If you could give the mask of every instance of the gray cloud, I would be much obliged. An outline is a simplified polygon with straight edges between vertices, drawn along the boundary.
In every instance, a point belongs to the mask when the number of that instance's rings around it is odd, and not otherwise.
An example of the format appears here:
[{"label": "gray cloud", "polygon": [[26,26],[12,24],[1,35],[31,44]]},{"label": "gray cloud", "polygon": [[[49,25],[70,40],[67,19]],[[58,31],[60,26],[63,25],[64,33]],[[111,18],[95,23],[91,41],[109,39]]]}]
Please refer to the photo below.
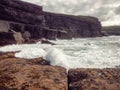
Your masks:
[{"label": "gray cloud", "polygon": [[120,6],[118,6],[115,11],[116,14],[120,14]]},{"label": "gray cloud", "polygon": [[[117,18],[119,13],[120,13],[120,0],[24,0],[22,1],[27,1],[33,3],[43,6],[43,10],[46,11],[60,13],[69,14],[76,15],[80,15],[93,16],[98,17],[103,24],[105,25],[109,24],[110,26],[112,21],[112,23],[113,25],[114,23],[113,24],[114,20],[115,19]],[[106,24],[107,21],[110,22]],[[112,20],[111,22],[110,20]],[[117,24],[116,22],[115,24]]]}]

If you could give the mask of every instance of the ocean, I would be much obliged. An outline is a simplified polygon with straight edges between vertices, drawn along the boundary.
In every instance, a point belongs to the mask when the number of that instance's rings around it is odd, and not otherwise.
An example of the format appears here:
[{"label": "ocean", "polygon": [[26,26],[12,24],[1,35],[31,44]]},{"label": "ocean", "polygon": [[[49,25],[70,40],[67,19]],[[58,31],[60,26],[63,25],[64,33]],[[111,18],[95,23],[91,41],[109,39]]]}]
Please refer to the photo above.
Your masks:
[{"label": "ocean", "polygon": [[24,58],[31,59],[42,57],[48,61],[50,61],[51,65],[56,66],[61,66],[67,68],[65,69],[78,68],[113,68],[120,65],[120,36],[105,36],[105,37],[87,38],[80,38],[76,39],[74,38],[71,40],[60,40],[52,41],[52,40],[50,41],[54,43],[57,45],[44,44],[40,44],[42,43],[38,42],[34,44],[29,44],[15,45],[15,44],[2,47],[0,47],[0,51],[4,52],[17,51],[21,51],[17,53],[16,52],[15,56],[20,58]]}]

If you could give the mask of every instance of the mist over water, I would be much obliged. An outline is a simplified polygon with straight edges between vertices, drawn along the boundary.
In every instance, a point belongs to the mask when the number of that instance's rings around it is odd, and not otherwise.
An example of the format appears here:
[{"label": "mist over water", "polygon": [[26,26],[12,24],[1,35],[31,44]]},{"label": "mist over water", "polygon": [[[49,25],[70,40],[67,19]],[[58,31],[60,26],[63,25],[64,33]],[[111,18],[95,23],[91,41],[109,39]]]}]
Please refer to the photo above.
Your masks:
[{"label": "mist over water", "polygon": [[21,52],[15,54],[16,57],[25,58],[31,59],[34,58],[42,57],[47,60],[50,61],[51,65],[57,66],[61,66],[67,68],[67,69],[72,68],[113,68],[119,65],[120,65],[120,36],[110,36],[108,37],[87,38],[83,38],[70,40],[63,40],[51,41],[53,42],[57,44],[57,45],[42,44],[38,42],[39,43],[34,44],[12,45],[11,45],[3,47],[0,48],[0,51],[8,52],[9,51],[18,51],[20,50]]}]

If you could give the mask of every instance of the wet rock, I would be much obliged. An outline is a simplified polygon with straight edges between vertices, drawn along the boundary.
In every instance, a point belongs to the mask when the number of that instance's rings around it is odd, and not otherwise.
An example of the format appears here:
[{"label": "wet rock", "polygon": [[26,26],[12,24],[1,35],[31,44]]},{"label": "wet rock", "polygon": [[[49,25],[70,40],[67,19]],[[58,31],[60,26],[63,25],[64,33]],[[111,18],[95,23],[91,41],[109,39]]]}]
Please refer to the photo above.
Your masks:
[{"label": "wet rock", "polygon": [[29,60],[29,62],[28,63],[32,65],[50,65],[50,62],[47,61],[42,58],[38,58],[34,59]]},{"label": "wet rock", "polygon": [[116,69],[115,68],[111,69],[73,69],[69,70],[68,75],[69,86],[69,90],[119,90],[120,88],[120,69]]},{"label": "wet rock", "polygon": [[14,38],[13,37],[12,33],[4,32],[0,32],[0,46],[9,45],[10,44],[14,44],[15,42]]}]

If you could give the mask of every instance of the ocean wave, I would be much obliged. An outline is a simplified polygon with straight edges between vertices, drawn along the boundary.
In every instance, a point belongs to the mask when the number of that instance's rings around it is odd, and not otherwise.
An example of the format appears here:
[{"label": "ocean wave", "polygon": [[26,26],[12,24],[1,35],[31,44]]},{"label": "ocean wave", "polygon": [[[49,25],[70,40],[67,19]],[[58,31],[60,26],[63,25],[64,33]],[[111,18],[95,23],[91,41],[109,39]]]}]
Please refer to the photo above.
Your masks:
[{"label": "ocean wave", "polygon": [[20,51],[15,54],[16,57],[31,59],[35,58],[42,57],[47,60],[50,61],[51,65],[57,66],[61,66],[67,68],[67,69],[72,68],[113,68],[120,65],[120,37],[118,36],[109,36],[111,37],[106,37],[88,38],[84,38],[69,40],[63,40],[51,41],[57,43],[57,45],[42,44],[41,43],[31,44],[15,45],[11,45],[5,46],[0,48],[0,51],[5,52],[16,51]]}]

